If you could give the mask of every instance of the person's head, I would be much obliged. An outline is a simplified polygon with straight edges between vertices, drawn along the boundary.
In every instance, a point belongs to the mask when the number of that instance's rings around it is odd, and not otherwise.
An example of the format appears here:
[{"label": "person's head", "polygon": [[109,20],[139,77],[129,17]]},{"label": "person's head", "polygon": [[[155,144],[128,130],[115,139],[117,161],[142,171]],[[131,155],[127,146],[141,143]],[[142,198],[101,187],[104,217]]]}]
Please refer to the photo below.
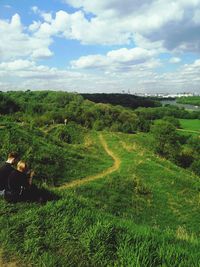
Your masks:
[{"label": "person's head", "polygon": [[7,163],[8,161],[8,163],[13,164],[17,161],[19,156],[18,153],[14,152],[10,152],[8,155]]},{"label": "person's head", "polygon": [[26,172],[28,167],[27,168],[27,164],[23,161],[19,161],[17,165],[17,170],[21,172]]}]

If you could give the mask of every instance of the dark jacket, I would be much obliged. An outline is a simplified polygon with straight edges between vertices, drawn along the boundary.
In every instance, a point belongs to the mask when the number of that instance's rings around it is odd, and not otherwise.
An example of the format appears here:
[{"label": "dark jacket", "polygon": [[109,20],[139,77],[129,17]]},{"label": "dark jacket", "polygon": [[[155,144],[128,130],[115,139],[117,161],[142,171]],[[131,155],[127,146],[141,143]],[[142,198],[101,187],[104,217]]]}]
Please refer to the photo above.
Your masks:
[{"label": "dark jacket", "polygon": [[11,173],[14,169],[10,163],[5,162],[0,168],[0,191],[5,189],[6,187],[8,182],[8,178]]},{"label": "dark jacket", "polygon": [[19,201],[22,195],[23,190],[29,188],[28,178],[26,174],[21,172],[17,170],[13,170],[9,176],[8,179],[8,184],[5,190],[5,198],[7,201],[14,202]]}]

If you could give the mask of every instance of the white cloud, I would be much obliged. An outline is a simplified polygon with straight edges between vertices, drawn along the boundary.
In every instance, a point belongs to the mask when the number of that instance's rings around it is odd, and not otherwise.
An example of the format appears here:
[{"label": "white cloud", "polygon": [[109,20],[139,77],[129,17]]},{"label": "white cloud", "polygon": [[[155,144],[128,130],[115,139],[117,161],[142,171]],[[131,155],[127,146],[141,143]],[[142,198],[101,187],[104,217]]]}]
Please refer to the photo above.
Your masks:
[{"label": "white cloud", "polygon": [[[175,73],[162,73],[164,68],[157,73],[157,68],[163,64],[159,58],[160,53],[171,52],[171,57],[167,63],[182,63],[180,58],[173,55],[181,55],[185,52],[192,52],[195,56],[200,50],[200,37],[199,33],[200,19],[200,0],[146,0],[142,1],[138,0],[64,0],[79,10],[69,13],[63,10],[46,12],[41,10],[36,6],[32,7],[32,11],[36,16],[35,20],[29,25],[23,25],[19,14],[15,14],[10,20],[0,19],[0,62],[1,85],[10,85],[12,89],[15,83],[22,87],[38,88],[52,86],[56,89],[63,89],[76,88],[80,91],[84,86],[90,90],[103,90],[107,87],[111,90],[119,91],[123,88],[139,88],[143,90],[157,90],[154,88],[173,88],[173,83],[180,89],[186,86],[195,86],[199,81],[200,71],[198,59],[192,64],[181,66],[177,64]],[[82,44],[101,45],[117,45],[119,47],[104,54],[85,55],[71,61],[71,71],[62,70],[38,64],[37,59],[52,57],[53,53],[51,46],[56,37],[77,40]]]},{"label": "white cloud", "polygon": [[178,57],[174,57],[170,58],[169,62],[173,64],[180,63],[181,61],[182,60]]},{"label": "white cloud", "polygon": [[169,0],[142,1],[136,0],[113,0],[109,1],[105,0],[92,0],[64,0],[68,3],[89,13],[90,12],[96,16],[89,21],[88,32],[92,34],[93,38],[89,38],[82,36],[80,40],[84,43],[123,44],[129,43],[133,40],[138,41],[138,36],[146,41],[140,44],[156,45],[156,47],[162,45],[163,50],[174,50],[195,52],[200,50],[199,25],[199,20],[200,0],[181,0],[177,1]]},{"label": "white cloud", "polygon": [[200,23],[200,8],[196,10],[195,9],[194,15],[192,19],[195,24],[199,25]]},{"label": "white cloud", "polygon": [[141,64],[133,65],[130,71],[119,72],[109,69],[105,72],[98,73],[86,73],[82,71],[75,71],[61,70],[57,68],[52,68],[42,65],[38,65],[35,61],[22,60],[18,60],[0,63],[0,75],[1,79],[0,86],[0,90],[23,89],[31,89],[36,90],[43,89],[62,90],[82,92],[122,92],[122,90],[130,90],[132,93],[137,92],[163,92],[184,91],[182,90],[190,88],[200,93],[199,87],[200,77],[200,59],[196,60],[191,64],[187,64],[177,69],[177,71],[160,74],[156,73],[154,69],[147,64],[154,64],[154,68],[159,62],[150,59],[150,60]]},{"label": "white cloud", "polygon": [[41,16],[44,20],[45,21],[47,22],[51,22],[52,20],[52,15],[51,13],[40,10],[37,6],[32,6],[31,9],[34,14]]},{"label": "white cloud", "polygon": [[[11,21],[0,20],[0,34],[1,38],[0,47],[0,60],[9,60],[13,59],[30,57],[35,58],[39,58],[48,57],[52,55],[52,53],[49,49],[50,44],[52,43],[52,39],[48,36],[49,37],[43,36],[37,37],[36,35],[25,32],[25,27],[22,25],[20,17],[18,14],[12,16]],[[40,26],[39,22],[34,22],[29,28],[30,31],[36,31]]]},{"label": "white cloud", "polygon": [[38,7],[36,6],[32,6],[31,9],[33,12],[33,13],[38,14],[40,11]]},{"label": "white cloud", "polygon": [[72,68],[79,69],[91,69],[96,68],[105,70],[106,69],[114,69],[119,71],[123,71],[123,69],[126,71],[132,68],[132,66],[137,65],[144,63],[148,61],[153,57],[154,53],[151,51],[136,47],[131,49],[123,48],[116,50],[109,51],[106,55],[90,55],[81,57],[77,60],[74,60],[71,62]]},{"label": "white cloud", "polygon": [[0,63],[0,71],[4,70],[7,71],[14,71],[26,69],[31,67],[35,66],[35,63],[31,61],[27,60],[22,60],[21,59],[17,60],[8,62],[4,62]]},{"label": "white cloud", "polygon": [[14,60],[16,61],[4,62],[0,63],[0,75],[1,79],[0,86],[0,90],[28,90],[26,89],[39,90],[45,89],[52,90],[63,90],[81,92],[92,92],[97,91],[101,92],[103,87],[107,84],[109,84],[109,88],[107,90],[111,92],[115,89],[119,87],[119,82],[115,79],[111,81],[109,77],[105,79],[104,75],[101,76],[93,74],[88,74],[75,71],[61,70],[57,68],[52,68],[42,65],[38,65],[35,61],[21,60]]}]

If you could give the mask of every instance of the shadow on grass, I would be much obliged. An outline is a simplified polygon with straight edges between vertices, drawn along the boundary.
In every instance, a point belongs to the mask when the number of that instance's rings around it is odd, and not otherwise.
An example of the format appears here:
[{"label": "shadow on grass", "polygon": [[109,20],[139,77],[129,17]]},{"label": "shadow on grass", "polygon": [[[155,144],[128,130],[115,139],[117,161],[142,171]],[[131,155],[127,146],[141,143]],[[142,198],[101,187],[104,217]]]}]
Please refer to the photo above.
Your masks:
[{"label": "shadow on grass", "polygon": [[10,203],[26,202],[33,203],[37,203],[44,204],[49,201],[53,201],[61,199],[60,198],[58,195],[53,192],[48,190],[45,188],[39,188],[35,185],[32,185],[31,187],[23,192],[22,195],[18,196],[6,193],[5,196],[5,200]]}]

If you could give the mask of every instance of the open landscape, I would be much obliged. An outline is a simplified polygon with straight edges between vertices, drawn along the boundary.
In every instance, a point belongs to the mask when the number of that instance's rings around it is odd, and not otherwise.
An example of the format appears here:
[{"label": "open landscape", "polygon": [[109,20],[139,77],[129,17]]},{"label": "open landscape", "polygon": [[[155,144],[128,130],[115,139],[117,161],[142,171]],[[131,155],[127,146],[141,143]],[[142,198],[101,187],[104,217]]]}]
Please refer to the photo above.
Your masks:
[{"label": "open landscape", "polygon": [[[1,265],[7,264],[11,266],[144,266],[196,266],[200,265],[199,219],[199,192],[200,188],[199,167],[199,147],[193,145],[199,136],[190,135],[190,131],[198,131],[199,119],[181,119],[176,117],[198,117],[199,113],[187,112],[174,107],[139,108],[135,109],[90,102],[77,95],[60,92],[17,92],[1,93],[1,112],[0,137],[2,141],[0,148],[2,162],[10,150],[17,150],[36,172],[34,183],[50,192],[53,197],[45,204],[22,202],[15,204],[0,200],[0,211]],[[175,153],[170,143],[161,151],[156,151],[155,134],[166,134],[165,130],[158,132],[156,124],[161,129],[172,129],[173,135],[168,137],[178,141],[179,154]],[[189,130],[187,135],[182,134],[179,128]],[[165,113],[171,113],[171,124]],[[181,123],[175,128],[175,123]],[[63,122],[67,117],[67,124]],[[40,105],[36,99],[40,99]],[[177,132],[178,136],[173,136]]]},{"label": "open landscape", "polygon": [[0,0],[0,267],[200,267],[200,0],[122,0]]}]

